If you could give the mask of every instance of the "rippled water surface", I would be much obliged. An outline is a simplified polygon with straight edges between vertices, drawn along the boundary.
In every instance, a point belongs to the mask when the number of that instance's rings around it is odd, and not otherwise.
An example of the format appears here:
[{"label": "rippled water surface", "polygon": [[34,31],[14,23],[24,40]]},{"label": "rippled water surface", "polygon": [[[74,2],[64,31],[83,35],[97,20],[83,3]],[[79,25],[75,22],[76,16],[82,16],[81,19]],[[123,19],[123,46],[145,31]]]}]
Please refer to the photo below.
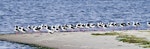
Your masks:
[{"label": "rippled water surface", "polygon": [[107,23],[108,22],[125,22],[130,21],[128,22],[137,21],[142,22],[144,23],[148,21],[150,21],[150,15],[149,17],[150,11],[150,4],[148,0],[140,0],[134,1],[136,0],[131,1],[111,0],[93,0],[95,1],[89,0],[36,0],[23,0],[25,1],[19,0],[4,0],[0,1],[0,29],[1,33],[13,33],[13,31],[14,25],[18,25],[22,26],[33,25],[47,24],[51,25],[60,24],[75,24],[79,22],[84,23],[90,22],[94,23],[101,22]]}]

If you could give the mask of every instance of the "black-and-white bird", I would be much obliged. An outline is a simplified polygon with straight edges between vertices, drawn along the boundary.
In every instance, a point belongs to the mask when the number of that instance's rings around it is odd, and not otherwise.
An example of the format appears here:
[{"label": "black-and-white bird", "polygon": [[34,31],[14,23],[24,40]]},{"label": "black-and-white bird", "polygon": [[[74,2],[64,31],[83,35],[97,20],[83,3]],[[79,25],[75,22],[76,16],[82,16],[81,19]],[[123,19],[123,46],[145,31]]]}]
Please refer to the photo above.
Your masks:
[{"label": "black-and-white bird", "polygon": [[61,25],[53,25],[52,24],[51,29],[56,32],[60,31],[59,26]]},{"label": "black-and-white bird", "polygon": [[76,26],[78,28],[82,28],[82,23],[77,23]]},{"label": "black-and-white bird", "polygon": [[32,26],[28,25],[27,28],[28,30],[32,30],[34,28]]},{"label": "black-and-white bird", "polygon": [[112,28],[112,31],[114,31],[116,26],[115,24],[118,24],[115,22],[111,22],[107,25]]},{"label": "black-and-white bird", "polygon": [[103,27],[103,23],[97,23],[96,27],[97,26],[99,28]]},{"label": "black-and-white bird", "polygon": [[67,31],[67,27],[63,26],[58,27],[63,31]]},{"label": "black-and-white bird", "polygon": [[77,29],[77,31],[80,31],[81,28],[83,28],[82,25],[82,23],[78,23],[75,25]]},{"label": "black-and-white bird", "polygon": [[27,31],[28,33],[32,33],[33,31],[34,26],[28,25],[27,27]]},{"label": "black-and-white bird", "polygon": [[37,33],[42,33],[40,32],[42,28],[42,26],[33,26],[33,31]]},{"label": "black-and-white bird", "polygon": [[25,27],[21,27],[19,28],[20,32],[25,33],[27,33],[27,29],[23,28]]},{"label": "black-and-white bird", "polygon": [[150,29],[149,26],[150,28],[150,22],[147,22],[148,29]]},{"label": "black-and-white bird", "polygon": [[87,25],[91,28],[97,27],[96,26],[96,24],[92,23],[88,23]]},{"label": "black-and-white bird", "polygon": [[129,22],[127,22],[127,25],[130,26],[132,24]]},{"label": "black-and-white bird", "polygon": [[71,25],[71,29],[76,29],[76,26],[72,24]]},{"label": "black-and-white bird", "polygon": [[[19,26],[15,26],[14,30],[16,34],[20,33],[20,30],[21,28]],[[20,29],[19,29],[19,28],[20,28]]]},{"label": "black-and-white bird", "polygon": [[70,27],[69,27],[72,33],[74,30],[75,28],[76,30],[76,26],[72,24],[70,24]]},{"label": "black-and-white bird", "polygon": [[147,26],[149,26],[150,28],[150,22],[147,22]]},{"label": "black-and-white bird", "polygon": [[136,30],[139,29],[135,27],[137,27],[141,25],[139,22],[133,22],[133,26],[134,26]]},{"label": "black-and-white bird", "polygon": [[114,27],[114,22],[110,22],[109,24],[108,22],[109,27]]},{"label": "black-and-white bird", "polygon": [[126,27],[128,26],[128,23],[122,22],[124,23],[120,23],[120,25],[122,28],[121,30],[127,30],[123,28]]},{"label": "black-and-white bird", "polygon": [[128,26],[127,23],[120,23],[120,26],[123,27]]},{"label": "black-and-white bird", "polygon": [[107,29],[109,26],[106,24],[101,25],[104,26],[101,28]]},{"label": "black-and-white bird", "polygon": [[43,27],[45,27],[48,33],[53,34],[54,32],[54,31],[51,26],[46,25]]},{"label": "black-and-white bird", "polygon": [[142,25],[138,22],[133,22],[133,26],[135,26],[136,27]]}]

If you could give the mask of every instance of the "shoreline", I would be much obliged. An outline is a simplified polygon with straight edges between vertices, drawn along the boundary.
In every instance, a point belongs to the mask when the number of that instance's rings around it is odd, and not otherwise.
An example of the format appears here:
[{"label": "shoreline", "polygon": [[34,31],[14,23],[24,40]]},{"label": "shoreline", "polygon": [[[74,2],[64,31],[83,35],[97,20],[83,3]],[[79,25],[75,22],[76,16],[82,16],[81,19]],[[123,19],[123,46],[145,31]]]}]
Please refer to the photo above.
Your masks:
[{"label": "shoreline", "polygon": [[0,39],[0,41],[4,41],[12,43],[22,44],[23,45],[27,45],[31,47],[34,47],[36,49],[58,49],[56,48],[52,48],[40,45],[27,43],[20,42],[7,40],[3,39]]},{"label": "shoreline", "polygon": [[[30,46],[32,45],[34,46],[38,46],[47,48],[58,49],[100,49],[98,48],[105,49],[111,49],[111,47],[115,49],[135,49],[135,48],[138,49],[144,49],[140,47],[135,45],[121,42],[116,40],[116,36],[92,36],[91,33],[100,33],[113,32],[111,31],[89,31],[87,32],[64,32],[62,33],[60,32],[52,34],[46,33],[42,33],[41,35],[37,33],[38,34],[12,34],[0,35],[0,40],[8,41],[9,43],[9,41],[12,42],[24,44],[26,45],[26,44]],[[115,32],[119,32],[121,33],[128,32],[128,34],[132,33],[132,32],[147,31],[145,30],[129,30],[127,31],[113,31]],[[122,46],[117,46],[120,45]],[[113,42],[110,42],[111,41]],[[128,47],[129,45],[129,48]]]}]

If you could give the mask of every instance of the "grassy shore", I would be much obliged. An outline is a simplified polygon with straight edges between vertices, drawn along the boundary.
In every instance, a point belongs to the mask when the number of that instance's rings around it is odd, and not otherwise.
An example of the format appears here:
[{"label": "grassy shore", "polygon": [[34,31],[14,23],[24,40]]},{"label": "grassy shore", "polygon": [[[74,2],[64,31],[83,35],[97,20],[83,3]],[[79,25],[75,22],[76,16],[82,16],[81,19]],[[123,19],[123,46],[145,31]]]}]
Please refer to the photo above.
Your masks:
[{"label": "grassy shore", "polygon": [[104,33],[92,33],[91,35],[99,36],[100,35],[119,35],[121,33],[115,32],[108,32]]},{"label": "grassy shore", "polygon": [[[134,30],[130,30],[128,31],[97,31],[89,32],[91,31],[87,32],[66,32],[60,33],[60,32],[53,34],[46,33],[38,34],[10,34],[2,35],[1,34],[0,39],[5,39],[7,41],[13,42],[14,40],[17,44],[18,43],[31,46],[31,47],[35,47],[35,49],[143,49],[143,47],[147,49],[149,49],[150,45],[149,47],[150,43],[149,45],[150,41],[149,43],[150,38],[148,38],[149,36],[149,32],[141,32]],[[133,44],[136,44],[137,44],[137,42],[139,46]],[[128,44],[128,43],[132,43],[132,44]],[[145,38],[140,38],[143,37]],[[120,45],[122,46],[119,46]]]},{"label": "grassy shore", "polygon": [[150,48],[150,41],[146,40],[145,38],[137,37],[133,35],[121,35],[117,36],[117,39],[120,41],[130,43],[135,43],[139,45],[144,48]]},{"label": "grassy shore", "polygon": [[[112,35],[110,36],[114,35],[118,35],[116,37],[117,40],[128,43],[134,43],[139,45],[144,48],[150,48],[150,41],[148,40],[145,39],[147,38],[137,37],[134,35],[130,35],[116,32],[107,32],[105,33],[92,33],[91,35],[97,36],[101,36]],[[142,32],[150,32],[150,31],[139,31]]]}]

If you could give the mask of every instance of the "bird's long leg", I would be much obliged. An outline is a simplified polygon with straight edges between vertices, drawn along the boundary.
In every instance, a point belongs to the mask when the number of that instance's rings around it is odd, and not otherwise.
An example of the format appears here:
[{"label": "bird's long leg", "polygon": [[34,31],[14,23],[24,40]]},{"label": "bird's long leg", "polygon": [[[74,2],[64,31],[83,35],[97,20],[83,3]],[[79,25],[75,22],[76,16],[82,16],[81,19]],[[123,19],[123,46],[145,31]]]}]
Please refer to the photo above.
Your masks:
[{"label": "bird's long leg", "polygon": [[17,34],[19,34],[19,32],[14,32]]},{"label": "bird's long leg", "polygon": [[114,31],[114,26],[112,29],[113,33]]},{"label": "bird's long leg", "polygon": [[81,31],[80,28],[77,28],[77,32],[80,32]]},{"label": "bird's long leg", "polygon": [[102,28],[100,28],[100,31],[104,31],[104,29]]},{"label": "bird's long leg", "polygon": [[124,29],[122,26],[121,30],[123,31]]},{"label": "bird's long leg", "polygon": [[81,31],[82,33],[83,29],[82,27],[80,30],[79,28],[79,33]]},{"label": "bird's long leg", "polygon": [[135,26],[134,28],[136,30],[137,30]]},{"label": "bird's long leg", "polygon": [[40,36],[41,34],[41,32],[39,31],[35,32],[38,33]]}]

